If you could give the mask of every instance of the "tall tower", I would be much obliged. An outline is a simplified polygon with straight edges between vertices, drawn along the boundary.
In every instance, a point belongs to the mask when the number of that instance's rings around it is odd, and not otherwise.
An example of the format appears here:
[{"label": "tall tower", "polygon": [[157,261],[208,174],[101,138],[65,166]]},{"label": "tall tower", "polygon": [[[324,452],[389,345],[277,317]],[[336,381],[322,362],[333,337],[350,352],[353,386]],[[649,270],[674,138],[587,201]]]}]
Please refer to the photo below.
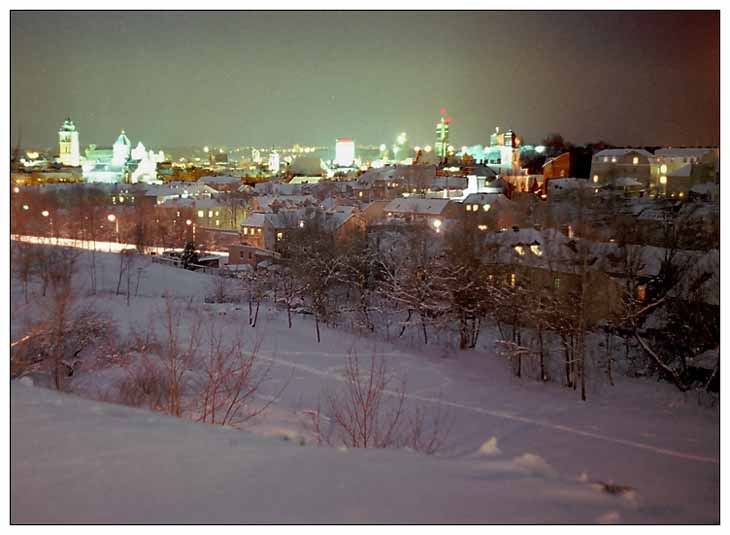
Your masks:
[{"label": "tall tower", "polygon": [[441,117],[439,122],[436,125],[436,142],[434,148],[435,154],[440,158],[445,158],[448,152],[449,140],[449,126],[452,118],[446,115],[446,110],[441,107],[440,112]]},{"label": "tall tower", "polygon": [[62,127],[59,132],[59,155],[62,165],[69,166],[80,166],[79,133],[70,118],[66,118]]}]

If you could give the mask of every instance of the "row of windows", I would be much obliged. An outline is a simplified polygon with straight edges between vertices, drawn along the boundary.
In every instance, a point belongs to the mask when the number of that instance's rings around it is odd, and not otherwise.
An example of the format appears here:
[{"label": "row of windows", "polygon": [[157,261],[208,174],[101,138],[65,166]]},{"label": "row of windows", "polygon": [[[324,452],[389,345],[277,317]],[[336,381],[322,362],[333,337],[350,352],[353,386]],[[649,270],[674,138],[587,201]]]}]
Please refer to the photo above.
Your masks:
[{"label": "row of windows", "polygon": [[[466,204],[465,207],[466,211],[470,211],[475,212],[479,211],[479,204]],[[483,211],[486,212],[492,207],[488,204],[484,204],[483,206],[482,204]]]},{"label": "row of windows", "polygon": [[[517,278],[516,273],[511,273],[509,279],[509,283],[512,288],[516,287],[517,282]],[[560,278],[556,276],[553,280],[553,285],[555,289],[560,289]],[[490,281],[494,281],[494,276],[489,274],[488,278]]]},{"label": "row of windows", "polygon": [[[638,165],[639,163],[639,157],[635,155],[632,159],[632,164],[634,165]],[[609,157],[605,156],[601,159],[604,163],[608,163],[609,161]],[[617,158],[615,157],[611,157],[610,160],[611,163],[617,163]],[[598,161],[599,157],[596,157],[595,160]]]},{"label": "row of windows", "polygon": [[[215,213],[216,218],[217,217],[219,216],[219,211],[208,210],[208,218],[212,218]],[[202,218],[205,217],[205,211],[203,210],[198,210],[197,214],[198,218]]]},{"label": "row of windows", "polygon": [[255,228],[243,227],[243,234],[246,235],[253,235],[258,233],[259,235],[262,231],[263,230],[260,228]]}]

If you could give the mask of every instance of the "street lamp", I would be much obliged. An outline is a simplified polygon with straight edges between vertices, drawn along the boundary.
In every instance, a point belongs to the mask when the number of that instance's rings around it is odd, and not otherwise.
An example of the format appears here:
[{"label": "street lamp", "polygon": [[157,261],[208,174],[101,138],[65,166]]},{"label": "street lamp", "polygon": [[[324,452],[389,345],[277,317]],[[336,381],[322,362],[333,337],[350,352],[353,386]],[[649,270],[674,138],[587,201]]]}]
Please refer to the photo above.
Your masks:
[{"label": "street lamp", "polygon": [[440,232],[440,228],[442,224],[441,220],[437,219],[436,218],[433,222],[433,227],[434,227],[436,232],[438,233]]},{"label": "street lamp", "polygon": [[115,231],[116,235],[117,243],[119,243],[119,222],[117,217],[113,214],[109,214],[107,217],[108,221],[115,224]]},{"label": "street lamp", "polygon": [[52,217],[50,217],[50,212],[47,210],[42,210],[41,215],[45,218],[49,218],[49,223],[51,234],[52,236],[53,234],[53,224]]},{"label": "street lamp", "polygon": [[189,228],[192,224],[192,239],[193,243],[195,243],[195,239],[196,227],[195,223],[190,219],[186,219],[185,223]]}]

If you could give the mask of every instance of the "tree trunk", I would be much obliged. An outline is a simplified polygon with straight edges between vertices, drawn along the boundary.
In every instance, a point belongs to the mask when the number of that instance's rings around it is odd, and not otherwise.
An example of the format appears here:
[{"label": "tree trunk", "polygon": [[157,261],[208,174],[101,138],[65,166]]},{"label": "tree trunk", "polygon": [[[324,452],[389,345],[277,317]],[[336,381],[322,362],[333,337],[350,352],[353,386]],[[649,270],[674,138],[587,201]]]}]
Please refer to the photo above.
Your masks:
[{"label": "tree trunk", "polygon": [[260,301],[257,301],[256,306],[255,313],[252,326],[253,327],[255,328],[256,326],[259,310],[260,305]]},{"label": "tree trunk", "polygon": [[406,320],[403,324],[401,330],[398,337],[402,337],[407,326],[409,321],[411,320],[412,315],[412,311],[410,308],[408,311],[408,316]]},{"label": "tree trunk", "polygon": [[540,379],[542,382],[546,381],[545,365],[544,358],[544,342],[543,327],[541,321],[538,324],[538,331],[539,353]]}]

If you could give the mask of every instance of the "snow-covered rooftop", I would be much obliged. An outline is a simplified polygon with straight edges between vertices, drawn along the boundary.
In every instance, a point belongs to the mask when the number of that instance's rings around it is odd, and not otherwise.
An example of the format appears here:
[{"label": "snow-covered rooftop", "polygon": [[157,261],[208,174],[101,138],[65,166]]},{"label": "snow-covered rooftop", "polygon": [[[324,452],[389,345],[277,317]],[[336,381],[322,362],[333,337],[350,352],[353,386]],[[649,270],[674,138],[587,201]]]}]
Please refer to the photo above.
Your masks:
[{"label": "snow-covered rooftop", "polygon": [[447,199],[419,198],[412,197],[407,198],[398,198],[393,200],[386,205],[385,211],[395,214],[411,214],[434,215],[439,215],[444,211],[451,201]]}]

